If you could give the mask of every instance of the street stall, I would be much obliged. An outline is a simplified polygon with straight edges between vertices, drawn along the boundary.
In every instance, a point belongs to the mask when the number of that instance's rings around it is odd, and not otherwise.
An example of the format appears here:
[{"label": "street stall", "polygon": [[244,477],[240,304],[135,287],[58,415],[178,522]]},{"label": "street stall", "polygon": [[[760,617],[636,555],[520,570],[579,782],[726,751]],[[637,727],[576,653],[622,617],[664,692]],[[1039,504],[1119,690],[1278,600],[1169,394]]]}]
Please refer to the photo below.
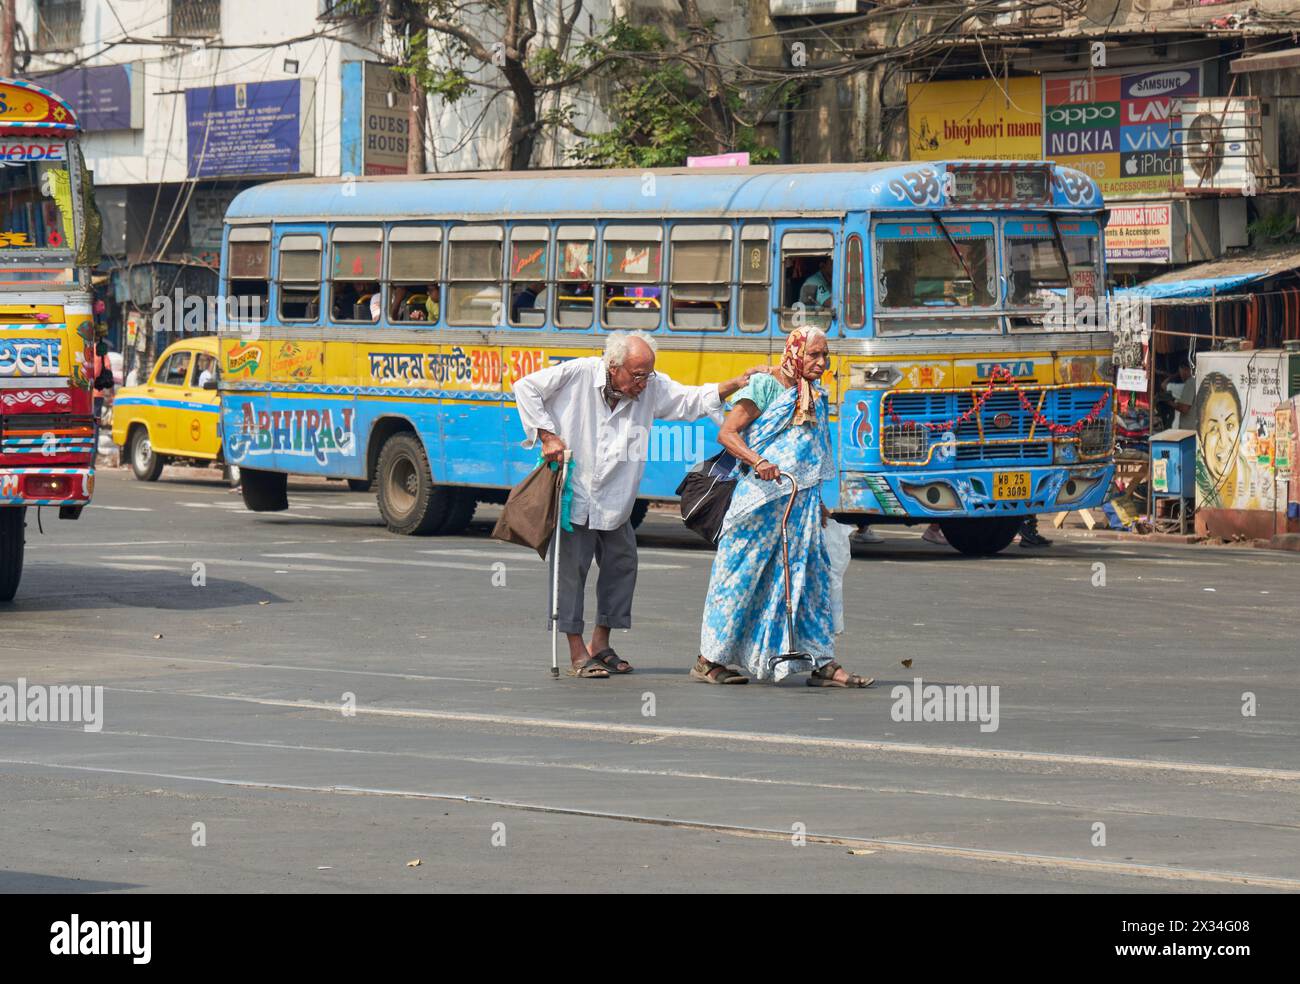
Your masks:
[{"label": "street stall", "polygon": [[[1298,531],[1289,474],[1291,457],[1285,447],[1280,467],[1274,431],[1293,416],[1291,401],[1300,388],[1300,249],[1293,245],[1239,253],[1231,258],[1171,272],[1114,292],[1115,303],[1125,314],[1117,330],[1117,459],[1126,464],[1107,512],[1113,526],[1171,532],[1187,528],[1185,506],[1194,500],[1169,494],[1152,464],[1152,436],[1175,427],[1195,432],[1195,529],[1198,534],[1222,537],[1268,537],[1277,533]],[[1234,413],[1212,417],[1230,405]],[[1289,448],[1292,426],[1282,443]],[[1231,428],[1226,445],[1222,428]]]}]

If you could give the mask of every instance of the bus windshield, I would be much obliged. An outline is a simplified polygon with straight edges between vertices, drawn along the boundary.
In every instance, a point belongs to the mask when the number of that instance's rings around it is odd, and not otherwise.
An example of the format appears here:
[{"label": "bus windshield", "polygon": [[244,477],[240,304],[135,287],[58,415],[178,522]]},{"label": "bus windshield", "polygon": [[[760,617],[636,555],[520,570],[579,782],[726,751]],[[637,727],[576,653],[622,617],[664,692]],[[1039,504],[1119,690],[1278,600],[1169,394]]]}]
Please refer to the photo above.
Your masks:
[{"label": "bus windshield", "polygon": [[1094,222],[1058,221],[1055,232],[1049,220],[1007,222],[1005,246],[1010,305],[1017,307],[1039,307],[1048,303],[1048,295],[1072,288],[1077,295],[1095,296],[1099,277],[1100,244]]},{"label": "bus windshield", "polygon": [[[61,250],[70,249],[69,232],[72,226],[72,189],[65,144],[44,144],[39,148],[46,154],[45,159],[21,159],[0,143],[0,249],[26,249]],[[33,147],[22,148],[28,155],[32,155]]]},{"label": "bus windshield", "polygon": [[994,304],[994,271],[996,266],[992,223],[945,219],[942,226],[937,222],[880,223],[876,229],[878,256],[878,295],[880,308],[986,307]]}]

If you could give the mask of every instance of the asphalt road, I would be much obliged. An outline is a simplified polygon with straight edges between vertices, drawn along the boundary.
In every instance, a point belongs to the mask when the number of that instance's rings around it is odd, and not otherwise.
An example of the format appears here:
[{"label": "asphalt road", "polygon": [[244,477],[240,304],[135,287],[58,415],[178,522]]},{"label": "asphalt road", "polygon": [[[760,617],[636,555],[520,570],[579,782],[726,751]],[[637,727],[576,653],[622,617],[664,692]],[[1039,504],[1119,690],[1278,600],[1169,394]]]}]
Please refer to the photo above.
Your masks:
[{"label": "asphalt road", "polygon": [[[397,538],[382,529],[373,499],[333,484],[291,485],[288,513],[254,516],[214,478],[137,483],[126,472],[101,472],[95,502],[77,524],[30,516],[28,569],[17,601],[0,612],[0,683],[103,685],[102,731],[71,724],[0,723],[0,891],[777,891],[1214,892],[1300,890],[1300,686],[1296,611],[1300,565],[1292,555],[1258,550],[1060,540],[1049,550],[973,560],[919,541],[919,530],[887,531],[885,547],[857,547],[847,580],[842,662],[879,680],[870,691],[809,690],[799,678],[782,686],[706,687],[688,681],[712,556],[666,514],[644,524],[634,630],[614,639],[637,672],[607,681],[550,679],[545,566],[531,553],[489,540],[487,508],[465,537]],[[892,687],[928,684],[999,687],[997,730],[970,722],[897,721]]]}]

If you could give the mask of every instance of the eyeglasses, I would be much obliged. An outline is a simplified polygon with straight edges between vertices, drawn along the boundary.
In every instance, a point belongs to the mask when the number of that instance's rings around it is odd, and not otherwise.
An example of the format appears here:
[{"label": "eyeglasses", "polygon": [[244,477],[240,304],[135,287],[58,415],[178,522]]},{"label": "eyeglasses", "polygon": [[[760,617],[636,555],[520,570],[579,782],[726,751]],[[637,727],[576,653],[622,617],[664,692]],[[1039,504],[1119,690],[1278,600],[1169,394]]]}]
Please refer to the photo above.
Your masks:
[{"label": "eyeglasses", "polygon": [[645,372],[630,372],[628,373],[632,380],[637,383],[645,383],[656,377],[656,372],[652,370]]}]

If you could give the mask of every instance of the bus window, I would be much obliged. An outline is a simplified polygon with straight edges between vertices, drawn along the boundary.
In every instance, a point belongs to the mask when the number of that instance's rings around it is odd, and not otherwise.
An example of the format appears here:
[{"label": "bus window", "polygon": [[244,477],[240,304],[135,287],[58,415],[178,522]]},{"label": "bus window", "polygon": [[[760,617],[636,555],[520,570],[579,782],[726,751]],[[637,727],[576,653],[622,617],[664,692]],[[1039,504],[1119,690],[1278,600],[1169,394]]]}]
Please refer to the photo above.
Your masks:
[{"label": "bus window", "polygon": [[988,307],[994,303],[994,246],[991,223],[948,218],[941,227],[937,222],[883,223],[876,227],[877,256],[876,291],[880,309],[964,307]]},{"label": "bus window", "polygon": [[726,331],[730,322],[731,275],[732,265],[732,228],[727,225],[677,225],[671,234],[669,327],[676,330]]},{"label": "bus window", "polygon": [[448,290],[447,321],[449,325],[491,326],[501,322],[501,281],[503,232],[499,225],[470,225],[454,227],[449,233]]},{"label": "bus window", "polygon": [[332,319],[341,322],[377,323],[382,310],[381,273],[382,230],[376,227],[341,227],[334,230],[332,239],[331,294]]},{"label": "bus window", "polygon": [[282,321],[317,321],[320,311],[321,267],[322,240],[318,235],[283,235],[279,242],[279,316]]},{"label": "bus window", "polygon": [[234,227],[229,234],[228,267],[229,295],[236,299],[236,309],[240,321],[264,321],[268,315],[269,303],[270,230],[266,227],[242,227]]},{"label": "bus window", "polygon": [[1096,296],[1099,276],[1099,247],[1095,224],[1069,220],[1058,220],[1054,231],[1051,219],[1011,220],[1004,225],[1008,287],[1010,307],[1046,307],[1051,295],[1072,288],[1077,296]]},{"label": "bus window", "polygon": [[770,234],[767,225],[750,224],[742,227],[741,238],[739,328],[743,331],[766,331],[769,319],[770,247]]},{"label": "bus window", "polygon": [[548,226],[516,226],[511,230],[510,273],[509,293],[510,299],[509,323],[513,326],[540,327],[545,324],[547,301],[550,292],[547,287],[549,231]]},{"label": "bus window", "polygon": [[581,329],[590,328],[593,322],[593,286],[595,279],[595,226],[570,226],[560,225],[556,231],[556,249],[557,265],[555,285],[555,322],[558,328]]},{"label": "bus window", "polygon": [[782,258],[782,285],[781,328],[787,332],[801,326],[828,328],[833,314],[833,258],[834,236],[827,232],[792,232],[784,235],[781,242]]},{"label": "bus window", "polygon": [[844,319],[846,327],[861,328],[865,323],[864,278],[862,240],[860,236],[854,234],[848,238],[846,253],[846,270],[844,296],[845,300],[845,314]]},{"label": "bus window", "polygon": [[437,323],[440,314],[442,229],[438,226],[397,226],[389,231],[389,317],[392,322],[419,324]]},{"label": "bus window", "polygon": [[659,326],[662,303],[660,280],[662,245],[662,229],[658,226],[640,225],[606,226],[604,238],[604,275],[602,285],[603,306],[602,321],[606,328],[653,330]]}]

